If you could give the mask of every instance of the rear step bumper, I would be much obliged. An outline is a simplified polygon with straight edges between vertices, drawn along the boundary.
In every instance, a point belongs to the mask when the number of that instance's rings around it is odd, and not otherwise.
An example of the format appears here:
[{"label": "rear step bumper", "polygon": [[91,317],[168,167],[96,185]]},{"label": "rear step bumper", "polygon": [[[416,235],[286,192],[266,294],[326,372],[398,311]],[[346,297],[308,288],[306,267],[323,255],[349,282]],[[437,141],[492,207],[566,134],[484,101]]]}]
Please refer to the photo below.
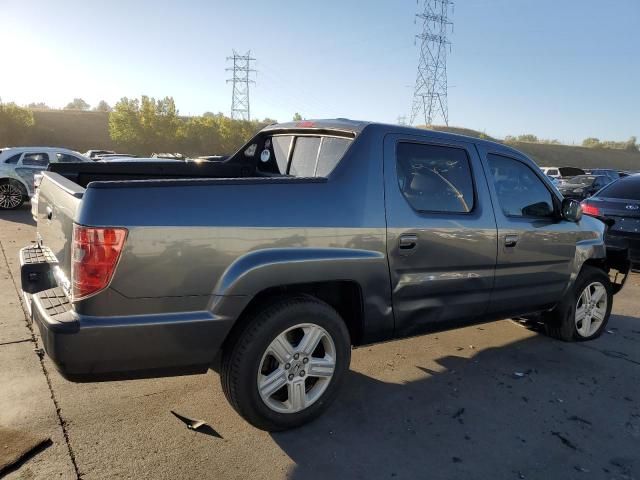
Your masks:
[{"label": "rear step bumper", "polygon": [[38,328],[45,351],[64,376],[75,381],[91,381],[116,378],[153,377],[186,373],[202,373],[211,365],[233,323],[232,318],[218,317],[207,311],[113,317],[100,317],[80,315],[76,312],[63,289],[56,286],[39,291],[42,286],[49,287],[54,280],[50,272],[55,263],[47,263],[42,253],[31,251],[34,247],[28,247],[20,251],[23,291],[33,322]]}]

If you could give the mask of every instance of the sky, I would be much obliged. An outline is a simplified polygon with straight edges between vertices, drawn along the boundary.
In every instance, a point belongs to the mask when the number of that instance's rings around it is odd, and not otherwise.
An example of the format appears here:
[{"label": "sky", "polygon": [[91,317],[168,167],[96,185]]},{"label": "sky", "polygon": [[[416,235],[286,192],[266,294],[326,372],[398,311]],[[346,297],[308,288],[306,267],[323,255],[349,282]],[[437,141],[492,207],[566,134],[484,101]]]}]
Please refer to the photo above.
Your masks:
[{"label": "sky", "polygon": [[[94,105],[103,99],[112,105],[122,97],[173,96],[181,115],[199,115],[206,111],[230,113],[231,97],[227,57],[235,50],[241,53],[251,50],[257,71],[251,90],[251,118],[271,118],[288,122],[296,111],[306,118],[349,118],[396,123],[399,116],[409,115],[417,69],[418,46],[413,43],[420,26],[413,21],[419,6],[416,0],[224,1],[214,0],[152,1],[0,0],[0,99],[23,104],[42,101],[53,107],[62,107],[77,96]],[[527,133],[572,144],[588,137],[623,141],[640,132],[640,0],[456,0],[453,12],[452,49],[448,56],[449,104],[450,125],[472,128],[497,137]]]}]

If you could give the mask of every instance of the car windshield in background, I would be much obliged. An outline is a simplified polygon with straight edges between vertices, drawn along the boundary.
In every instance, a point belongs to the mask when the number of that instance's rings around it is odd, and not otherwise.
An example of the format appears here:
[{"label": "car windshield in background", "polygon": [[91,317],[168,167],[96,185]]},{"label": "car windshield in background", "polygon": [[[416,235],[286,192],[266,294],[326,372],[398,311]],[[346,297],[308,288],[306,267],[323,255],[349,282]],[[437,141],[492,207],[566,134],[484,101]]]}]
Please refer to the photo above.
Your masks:
[{"label": "car windshield in background", "polygon": [[630,176],[610,184],[601,191],[598,195],[599,197],[623,199],[628,200],[640,200],[640,175],[638,176]]},{"label": "car windshield in background", "polygon": [[595,176],[580,175],[570,179],[569,183],[588,186],[593,184],[597,177]]}]

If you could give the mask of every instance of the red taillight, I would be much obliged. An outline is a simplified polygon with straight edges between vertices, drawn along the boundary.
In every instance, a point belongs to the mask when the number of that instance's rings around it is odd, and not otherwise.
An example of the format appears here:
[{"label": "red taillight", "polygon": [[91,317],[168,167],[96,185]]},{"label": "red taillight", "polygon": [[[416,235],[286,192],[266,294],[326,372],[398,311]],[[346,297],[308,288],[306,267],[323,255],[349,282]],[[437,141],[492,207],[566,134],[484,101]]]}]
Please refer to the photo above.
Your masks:
[{"label": "red taillight", "polygon": [[127,230],[123,228],[107,228],[87,227],[74,224],[73,229],[73,236],[71,266],[72,297],[74,301],[85,298],[98,292],[107,287],[112,277],[124,245],[127,234]]},{"label": "red taillight", "polygon": [[582,203],[581,205],[583,213],[584,214],[593,216],[597,216],[601,215],[599,210],[596,206],[588,204],[589,203]]}]

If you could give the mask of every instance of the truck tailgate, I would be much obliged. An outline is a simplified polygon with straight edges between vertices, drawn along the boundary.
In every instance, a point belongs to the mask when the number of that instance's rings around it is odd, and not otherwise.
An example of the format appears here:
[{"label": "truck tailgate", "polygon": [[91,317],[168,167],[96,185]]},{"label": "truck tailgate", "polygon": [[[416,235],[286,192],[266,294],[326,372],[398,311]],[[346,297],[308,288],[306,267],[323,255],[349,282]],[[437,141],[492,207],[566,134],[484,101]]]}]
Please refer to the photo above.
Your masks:
[{"label": "truck tailgate", "polygon": [[39,243],[43,246],[48,248],[58,261],[57,266],[66,277],[70,280],[70,258],[73,229],[73,223],[85,189],[57,173],[45,172],[39,190],[37,221],[37,235]]}]

